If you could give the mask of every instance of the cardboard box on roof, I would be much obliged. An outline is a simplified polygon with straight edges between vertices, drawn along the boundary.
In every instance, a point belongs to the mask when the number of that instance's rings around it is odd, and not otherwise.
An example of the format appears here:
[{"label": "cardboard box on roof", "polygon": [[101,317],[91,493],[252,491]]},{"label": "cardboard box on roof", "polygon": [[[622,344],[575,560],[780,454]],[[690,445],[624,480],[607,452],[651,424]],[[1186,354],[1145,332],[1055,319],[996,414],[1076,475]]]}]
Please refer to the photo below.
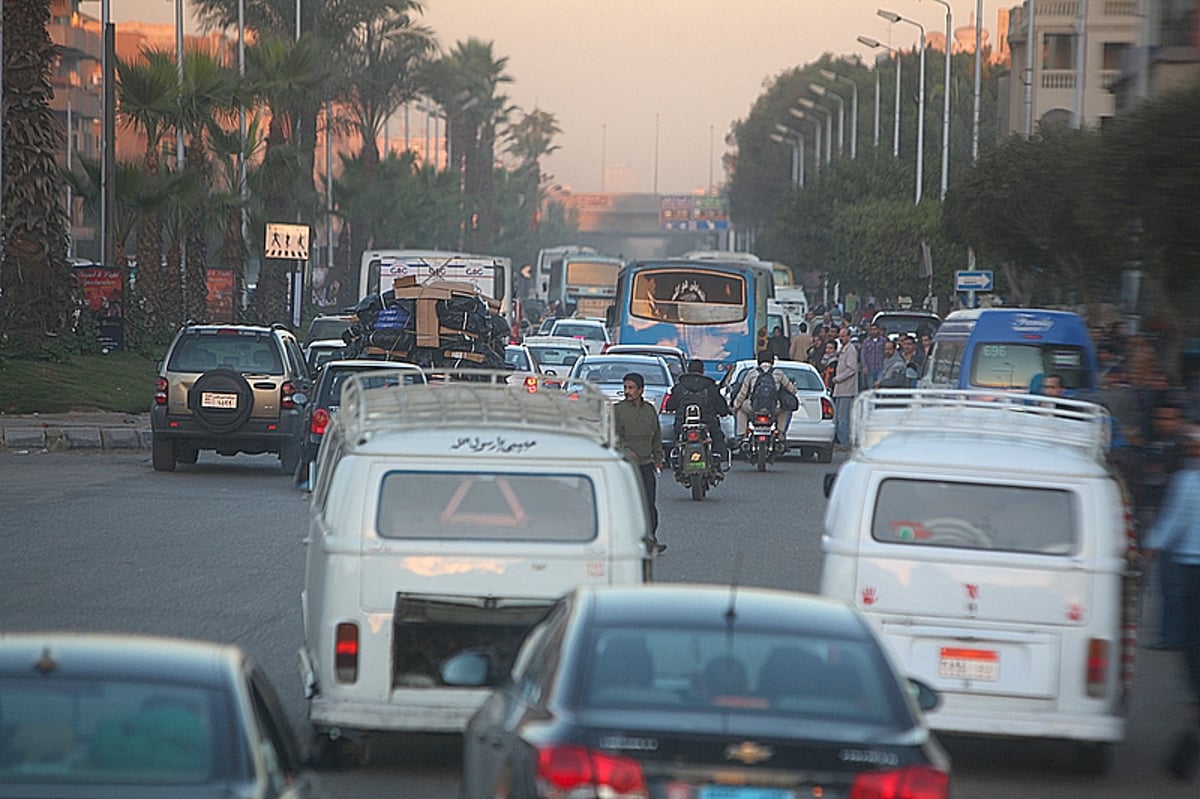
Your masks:
[{"label": "cardboard box on roof", "polygon": [[450,281],[436,281],[421,285],[416,283],[416,277],[412,275],[394,279],[393,284],[394,297],[398,299],[414,299],[416,303],[416,322],[417,346],[428,347],[437,347],[440,342],[440,334],[436,302],[456,296],[470,296],[477,297],[485,302],[490,312],[498,314],[500,307],[499,302],[476,291],[476,287],[469,283]]}]

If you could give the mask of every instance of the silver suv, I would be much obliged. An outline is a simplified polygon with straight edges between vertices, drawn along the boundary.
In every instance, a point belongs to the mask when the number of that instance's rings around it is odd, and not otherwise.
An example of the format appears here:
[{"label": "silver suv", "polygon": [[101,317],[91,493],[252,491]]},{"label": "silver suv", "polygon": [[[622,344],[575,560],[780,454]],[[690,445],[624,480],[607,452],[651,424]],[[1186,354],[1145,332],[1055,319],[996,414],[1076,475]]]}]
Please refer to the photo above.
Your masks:
[{"label": "silver suv", "polygon": [[213,450],[222,455],[278,453],[283,474],[294,474],[301,457],[303,405],[311,386],[303,354],[293,334],[283,326],[217,325],[187,325],[179,331],[159,369],[151,415],[153,468],[158,471],[174,471],[176,463],[195,464],[200,450]]}]

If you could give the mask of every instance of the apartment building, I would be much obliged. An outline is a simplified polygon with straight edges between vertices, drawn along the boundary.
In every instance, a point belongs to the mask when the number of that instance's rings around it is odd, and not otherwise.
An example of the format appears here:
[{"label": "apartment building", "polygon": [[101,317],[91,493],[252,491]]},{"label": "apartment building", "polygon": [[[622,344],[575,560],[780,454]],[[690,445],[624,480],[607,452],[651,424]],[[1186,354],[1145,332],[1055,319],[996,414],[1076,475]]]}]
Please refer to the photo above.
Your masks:
[{"label": "apartment building", "polygon": [[[1000,80],[999,129],[1002,136],[1024,132],[1046,123],[1080,124],[1100,127],[1117,112],[1112,87],[1122,79],[1122,67],[1141,39],[1143,24],[1141,0],[1026,0],[1023,6],[1011,8],[1007,38],[1011,49],[1011,67],[1008,75]],[[1030,60],[1029,21],[1033,20],[1033,56]]]},{"label": "apartment building", "polygon": [[1127,54],[1121,77],[1113,86],[1116,113],[1122,114],[1133,110],[1143,100],[1200,83],[1200,0],[1143,0],[1145,10],[1144,23],[1138,46]]}]

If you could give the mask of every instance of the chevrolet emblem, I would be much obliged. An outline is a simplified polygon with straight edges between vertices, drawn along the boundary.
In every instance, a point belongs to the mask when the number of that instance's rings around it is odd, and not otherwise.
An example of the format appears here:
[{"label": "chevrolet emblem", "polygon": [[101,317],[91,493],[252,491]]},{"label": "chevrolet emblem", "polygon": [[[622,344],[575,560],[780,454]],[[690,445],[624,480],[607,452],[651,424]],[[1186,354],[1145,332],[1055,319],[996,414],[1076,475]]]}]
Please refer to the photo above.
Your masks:
[{"label": "chevrolet emblem", "polygon": [[765,761],[771,758],[775,752],[769,747],[759,745],[753,742],[746,741],[741,743],[728,745],[724,752],[726,759],[739,761],[747,765],[754,765]]}]

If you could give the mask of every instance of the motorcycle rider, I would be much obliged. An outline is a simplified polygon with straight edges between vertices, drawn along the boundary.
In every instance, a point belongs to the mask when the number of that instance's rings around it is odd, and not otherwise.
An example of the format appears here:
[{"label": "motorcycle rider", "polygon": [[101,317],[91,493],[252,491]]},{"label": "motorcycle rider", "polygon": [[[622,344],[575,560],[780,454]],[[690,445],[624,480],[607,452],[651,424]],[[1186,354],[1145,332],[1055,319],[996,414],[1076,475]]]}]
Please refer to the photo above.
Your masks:
[{"label": "motorcycle rider", "polygon": [[[743,381],[732,406],[736,409],[737,431],[738,436],[745,436],[748,424],[749,416],[755,409],[751,407],[750,399],[758,379],[773,379],[776,383],[777,392],[785,391],[795,396],[797,392],[795,385],[783,372],[774,369],[775,356],[771,351],[763,349],[757,353],[757,366]],[[782,438],[786,436],[786,423],[789,413],[777,402],[775,411],[777,434]]]},{"label": "motorcycle rider", "polygon": [[686,372],[677,381],[665,405],[666,410],[675,412],[675,439],[679,439],[682,424],[686,416],[687,405],[699,405],[702,421],[708,426],[712,440],[713,453],[724,470],[728,468],[728,460],[725,438],[720,425],[720,417],[730,413],[729,407],[716,382],[705,374],[705,365],[702,360],[694,359],[688,363]]}]

